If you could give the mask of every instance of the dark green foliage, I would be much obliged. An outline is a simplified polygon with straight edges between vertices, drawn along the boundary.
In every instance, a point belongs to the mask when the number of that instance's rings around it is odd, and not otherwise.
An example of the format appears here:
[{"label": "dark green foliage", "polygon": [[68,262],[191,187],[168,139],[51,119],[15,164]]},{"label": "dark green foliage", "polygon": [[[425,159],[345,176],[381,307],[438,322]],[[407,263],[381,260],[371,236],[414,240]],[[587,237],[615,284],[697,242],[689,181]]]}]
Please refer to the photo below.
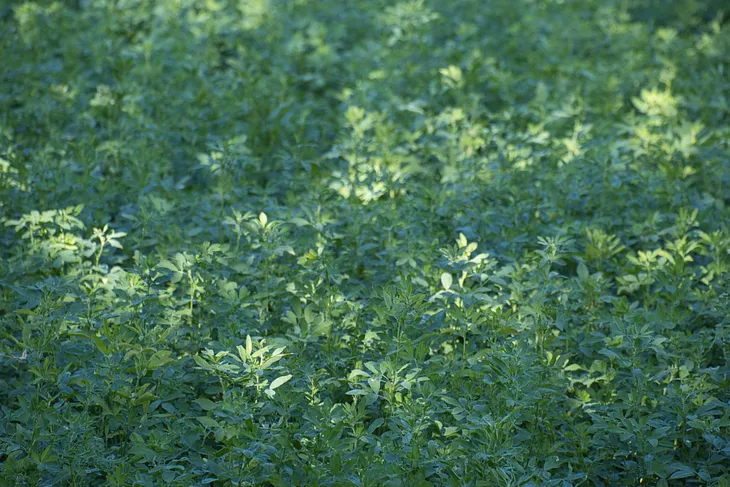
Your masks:
[{"label": "dark green foliage", "polygon": [[539,486],[730,485],[730,26],[712,1],[677,1],[664,11],[644,0],[347,1],[333,0],[85,0],[58,2],[35,0],[0,7],[0,485],[217,486]]}]

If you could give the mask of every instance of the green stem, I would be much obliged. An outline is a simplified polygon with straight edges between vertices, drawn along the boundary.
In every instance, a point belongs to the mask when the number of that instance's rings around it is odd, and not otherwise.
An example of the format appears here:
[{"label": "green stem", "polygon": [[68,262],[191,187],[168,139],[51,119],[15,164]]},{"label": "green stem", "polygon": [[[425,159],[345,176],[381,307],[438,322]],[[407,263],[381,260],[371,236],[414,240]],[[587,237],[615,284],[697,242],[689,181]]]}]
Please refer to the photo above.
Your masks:
[{"label": "green stem", "polygon": [[96,256],[95,261],[95,266],[98,266],[103,252],[104,246],[104,241],[100,239],[100,246],[99,251]]},{"label": "green stem", "polygon": [[189,313],[190,317],[190,322],[191,328],[193,323],[193,308],[194,304],[195,286],[191,271],[189,269],[187,273],[189,281],[190,287]]}]

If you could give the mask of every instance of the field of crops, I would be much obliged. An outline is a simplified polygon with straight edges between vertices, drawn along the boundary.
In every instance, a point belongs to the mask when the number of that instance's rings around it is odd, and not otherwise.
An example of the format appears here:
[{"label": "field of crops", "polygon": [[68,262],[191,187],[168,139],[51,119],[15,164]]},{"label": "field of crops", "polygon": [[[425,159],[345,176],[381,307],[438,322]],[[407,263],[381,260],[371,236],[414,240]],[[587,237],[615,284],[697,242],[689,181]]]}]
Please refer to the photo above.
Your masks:
[{"label": "field of crops", "polygon": [[0,486],[524,487],[730,486],[730,6],[722,0],[7,0],[0,5]]}]

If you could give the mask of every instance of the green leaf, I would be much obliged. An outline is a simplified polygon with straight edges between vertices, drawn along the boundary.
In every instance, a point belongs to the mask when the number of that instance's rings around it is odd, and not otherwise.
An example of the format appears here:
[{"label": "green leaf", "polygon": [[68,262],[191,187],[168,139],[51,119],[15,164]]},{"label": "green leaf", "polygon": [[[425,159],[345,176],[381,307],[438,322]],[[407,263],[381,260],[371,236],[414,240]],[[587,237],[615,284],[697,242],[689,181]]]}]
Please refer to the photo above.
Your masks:
[{"label": "green leaf", "polygon": [[168,350],[159,350],[153,354],[150,358],[148,362],[148,367],[151,369],[155,369],[159,367],[175,361],[171,356],[172,352]]},{"label": "green leaf", "polygon": [[193,401],[194,402],[200,406],[203,410],[207,411],[215,409],[218,407],[218,403],[216,403],[206,398],[199,398]]},{"label": "green leaf", "polygon": [[193,355],[193,359],[196,364],[201,368],[208,371],[212,371],[214,370],[212,366],[204,359],[201,356],[197,355]]},{"label": "green leaf", "polygon": [[443,273],[442,273],[440,278],[443,289],[448,291],[451,287],[453,282],[453,279],[450,273],[445,272]]},{"label": "green leaf", "polygon": [[378,428],[384,424],[385,420],[382,418],[377,418],[372,421],[372,422],[368,428],[368,434],[373,434],[374,431]]},{"label": "green leaf", "polygon": [[70,332],[69,335],[72,336],[85,338],[91,341],[96,347],[100,351],[105,355],[108,355],[110,350],[106,343],[96,334],[92,332]]},{"label": "green leaf", "polygon": [[207,428],[212,429],[216,429],[220,428],[220,424],[214,419],[210,417],[206,416],[201,416],[203,417],[198,417],[196,418],[201,424]]},{"label": "green leaf", "polygon": [[272,382],[269,387],[270,390],[274,390],[276,389],[287,382],[292,378],[292,375],[287,375],[279,377],[273,381]]},{"label": "green leaf", "polygon": [[578,265],[577,269],[577,273],[581,281],[585,281],[587,280],[589,276],[589,272],[586,266],[582,261]]},{"label": "green leaf", "polygon": [[302,218],[297,217],[291,219],[290,222],[291,223],[299,227],[306,226],[310,225],[309,221],[306,220]]},{"label": "green leaf", "polygon": [[311,324],[314,321],[315,315],[312,305],[308,305],[304,310],[304,317],[307,324]]},{"label": "green leaf", "polygon": [[694,469],[686,465],[677,462],[670,465],[668,471],[672,472],[669,478],[670,480],[675,479],[682,479],[691,477],[695,475]]}]

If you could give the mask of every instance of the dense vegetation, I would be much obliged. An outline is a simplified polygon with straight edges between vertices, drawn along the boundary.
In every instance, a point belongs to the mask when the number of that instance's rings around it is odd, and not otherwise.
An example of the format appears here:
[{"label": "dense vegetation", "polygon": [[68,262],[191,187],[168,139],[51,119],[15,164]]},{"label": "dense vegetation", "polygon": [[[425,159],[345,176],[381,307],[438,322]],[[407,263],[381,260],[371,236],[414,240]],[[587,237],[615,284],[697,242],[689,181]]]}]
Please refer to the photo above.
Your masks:
[{"label": "dense vegetation", "polygon": [[730,25],[718,2],[630,0],[247,0],[38,0],[0,5],[0,486],[545,486],[730,485]]}]

